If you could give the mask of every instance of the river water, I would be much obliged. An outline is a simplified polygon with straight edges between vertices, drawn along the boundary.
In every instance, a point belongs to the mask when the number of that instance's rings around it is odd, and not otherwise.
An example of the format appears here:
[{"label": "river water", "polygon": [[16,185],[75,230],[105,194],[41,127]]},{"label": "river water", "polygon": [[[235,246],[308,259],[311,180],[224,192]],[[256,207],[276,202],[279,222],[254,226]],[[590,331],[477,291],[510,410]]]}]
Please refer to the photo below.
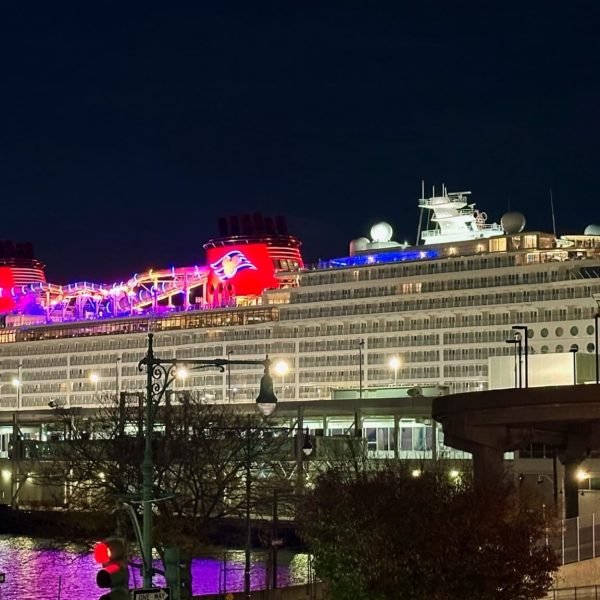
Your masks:
[{"label": "river water", "polygon": [[[5,583],[0,584],[0,600],[94,600],[107,591],[97,587],[95,580],[99,567],[93,560],[91,551],[75,545],[68,545],[58,549],[51,547],[48,541],[32,538],[13,536],[0,536],[0,572],[5,574]],[[194,559],[192,563],[193,595],[243,590],[244,551],[229,551],[220,556]],[[295,553],[279,552],[278,587],[306,582],[308,570],[308,555]],[[253,553],[251,575],[252,589],[264,588],[266,573],[263,553]],[[139,570],[130,569],[130,587],[142,587]],[[164,580],[157,575],[154,586],[164,586]]]}]

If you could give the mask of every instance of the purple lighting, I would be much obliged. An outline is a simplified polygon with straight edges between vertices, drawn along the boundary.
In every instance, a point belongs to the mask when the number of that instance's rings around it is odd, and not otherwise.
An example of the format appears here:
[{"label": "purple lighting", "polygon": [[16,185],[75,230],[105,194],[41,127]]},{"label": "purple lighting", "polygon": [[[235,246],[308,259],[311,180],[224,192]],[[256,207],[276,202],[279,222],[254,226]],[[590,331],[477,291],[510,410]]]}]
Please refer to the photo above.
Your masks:
[{"label": "purple lighting", "polygon": [[[11,536],[0,536],[0,572],[6,573],[6,582],[2,584],[1,595],[2,600],[57,600],[60,588],[60,598],[72,600],[88,600],[92,597],[98,597],[101,591],[96,585],[96,574],[100,568],[94,561],[92,551],[73,545],[63,550],[43,549],[41,540]],[[200,558],[192,560],[193,594],[198,595],[243,591],[244,551],[229,551],[218,558]],[[305,583],[307,570],[307,555],[281,552],[278,573],[278,587]],[[253,553],[251,576],[252,589],[264,589],[266,578],[265,553]],[[130,568],[130,587],[143,587],[139,571]],[[165,586],[164,579],[156,576],[154,585]],[[156,567],[162,569],[162,565],[157,561]]]}]

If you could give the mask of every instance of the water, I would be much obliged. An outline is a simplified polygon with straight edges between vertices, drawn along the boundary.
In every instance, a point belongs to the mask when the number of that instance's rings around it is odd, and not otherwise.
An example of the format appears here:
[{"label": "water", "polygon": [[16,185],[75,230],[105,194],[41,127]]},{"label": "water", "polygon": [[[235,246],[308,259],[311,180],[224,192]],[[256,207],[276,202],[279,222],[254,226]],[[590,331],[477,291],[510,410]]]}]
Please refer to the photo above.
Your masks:
[{"label": "water", "polygon": [[[13,536],[0,536],[0,571],[6,574],[6,582],[0,585],[0,600],[88,600],[100,597],[106,590],[98,589],[95,580],[99,567],[93,560],[91,551],[76,545],[67,545],[59,549],[51,548],[48,541],[32,538]],[[193,586],[192,591],[194,595],[243,590],[244,551],[228,551],[226,563],[223,556],[194,559],[192,563]],[[308,569],[308,555],[295,553],[279,552],[278,587],[306,582]],[[264,553],[253,553],[251,575],[252,589],[264,588],[266,575]],[[130,568],[130,587],[142,587],[139,570]],[[160,577],[155,577],[155,585],[164,586],[164,580]]]}]

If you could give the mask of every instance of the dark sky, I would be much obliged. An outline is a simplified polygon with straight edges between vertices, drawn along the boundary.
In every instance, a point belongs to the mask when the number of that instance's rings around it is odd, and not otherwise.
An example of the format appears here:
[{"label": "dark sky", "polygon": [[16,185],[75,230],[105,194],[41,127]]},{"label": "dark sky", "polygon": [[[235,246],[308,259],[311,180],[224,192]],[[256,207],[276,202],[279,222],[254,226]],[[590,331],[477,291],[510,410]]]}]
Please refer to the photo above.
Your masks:
[{"label": "dark sky", "polygon": [[525,213],[529,228],[551,230],[549,187],[553,189],[559,231],[580,231],[587,223],[600,222],[600,11],[594,2],[501,3],[487,2],[286,2],[247,0],[236,2],[62,2],[6,0],[0,4],[1,91],[0,164],[1,238],[33,241],[52,281],[122,278],[148,267],[199,262],[203,256],[202,243],[217,233],[217,216],[257,211],[287,215],[291,230],[303,240],[306,260],[345,255],[349,239],[365,234],[377,219],[389,220],[400,239],[415,238],[421,182],[474,191],[473,200],[496,221],[509,206]]}]

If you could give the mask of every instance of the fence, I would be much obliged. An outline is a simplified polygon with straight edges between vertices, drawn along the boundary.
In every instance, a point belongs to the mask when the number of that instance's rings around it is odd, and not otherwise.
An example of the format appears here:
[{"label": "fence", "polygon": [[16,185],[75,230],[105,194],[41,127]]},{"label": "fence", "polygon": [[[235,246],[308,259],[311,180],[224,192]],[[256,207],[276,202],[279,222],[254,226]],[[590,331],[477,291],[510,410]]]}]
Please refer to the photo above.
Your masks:
[{"label": "fence", "polygon": [[600,557],[600,518],[595,517],[595,513],[590,515],[563,520],[560,532],[557,536],[549,536],[547,541],[559,554],[563,565],[594,558]]},{"label": "fence", "polygon": [[600,600],[599,596],[600,592],[598,584],[593,586],[587,586],[568,588],[557,589],[551,590],[546,597],[546,600]]}]

